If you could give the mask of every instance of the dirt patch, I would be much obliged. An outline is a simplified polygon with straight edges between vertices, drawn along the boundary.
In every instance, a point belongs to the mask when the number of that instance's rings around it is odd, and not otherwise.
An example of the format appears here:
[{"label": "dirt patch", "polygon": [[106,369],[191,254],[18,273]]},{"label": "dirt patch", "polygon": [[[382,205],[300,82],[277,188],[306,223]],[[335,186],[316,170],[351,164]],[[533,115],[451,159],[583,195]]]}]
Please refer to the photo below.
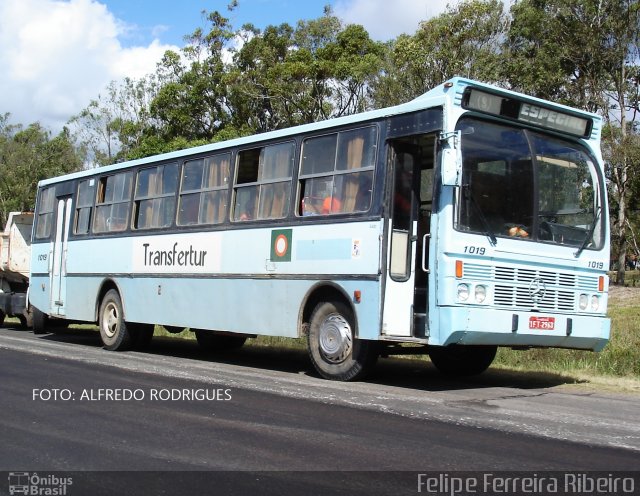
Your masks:
[{"label": "dirt patch", "polygon": [[632,306],[640,306],[640,287],[623,287],[612,284],[609,287],[609,304],[611,305],[627,307]]}]

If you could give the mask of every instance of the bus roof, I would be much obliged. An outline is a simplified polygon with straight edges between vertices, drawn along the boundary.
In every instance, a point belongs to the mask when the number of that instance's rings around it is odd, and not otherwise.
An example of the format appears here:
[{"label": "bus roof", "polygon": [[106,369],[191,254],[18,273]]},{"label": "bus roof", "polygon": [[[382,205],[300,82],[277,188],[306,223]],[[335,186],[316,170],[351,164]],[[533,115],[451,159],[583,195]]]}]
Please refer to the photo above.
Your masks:
[{"label": "bus roof", "polygon": [[73,173],[40,181],[39,187],[63,181],[116,171],[130,167],[163,161],[185,158],[194,155],[243,146],[294,136],[300,134],[389,117],[444,105],[448,100],[450,104],[460,106],[461,96],[467,86],[486,89],[499,94],[549,106],[588,118],[593,119],[596,136],[592,134],[592,138],[599,138],[601,117],[597,115],[523,94],[504,89],[488,84],[465,78],[455,77],[408,102],[399,105],[326,120],[229,140],[170,152],[96,168],[88,169]]}]

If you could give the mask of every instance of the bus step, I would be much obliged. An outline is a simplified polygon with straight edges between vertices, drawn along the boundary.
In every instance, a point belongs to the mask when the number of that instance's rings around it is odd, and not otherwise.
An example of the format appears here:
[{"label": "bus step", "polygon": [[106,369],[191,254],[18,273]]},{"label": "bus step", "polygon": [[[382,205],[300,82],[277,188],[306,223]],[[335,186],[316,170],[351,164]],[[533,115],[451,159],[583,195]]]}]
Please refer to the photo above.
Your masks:
[{"label": "bus step", "polygon": [[414,317],[413,334],[414,337],[422,338],[429,337],[427,325],[427,317],[426,313],[414,313]]}]

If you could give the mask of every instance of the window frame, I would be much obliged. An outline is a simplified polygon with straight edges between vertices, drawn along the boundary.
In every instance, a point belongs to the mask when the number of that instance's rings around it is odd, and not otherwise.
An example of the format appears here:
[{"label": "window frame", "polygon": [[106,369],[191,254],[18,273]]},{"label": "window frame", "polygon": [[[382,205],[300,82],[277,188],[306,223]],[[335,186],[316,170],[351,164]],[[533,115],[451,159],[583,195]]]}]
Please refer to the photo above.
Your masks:
[{"label": "window frame", "polygon": [[[92,224],[92,232],[95,234],[101,234],[126,231],[128,228],[131,209],[131,198],[133,190],[133,179],[134,170],[130,169],[117,171],[111,174],[107,174],[96,178],[98,182],[96,190],[95,213]],[[105,207],[110,207],[112,214],[114,205],[123,205],[124,203],[127,207],[123,224],[117,224],[118,229],[113,229],[109,221],[112,217],[108,217],[105,221],[105,229],[96,229],[100,218],[99,211]],[[129,180],[128,197],[116,200],[104,201],[109,179],[118,177],[123,176],[125,181]],[[101,193],[104,200],[100,201]]]},{"label": "window frame", "polygon": [[[84,178],[79,180],[76,190],[76,194],[74,210],[73,236],[85,236],[90,234],[92,229],[92,222],[93,212],[95,207],[97,178],[95,177]],[[89,185],[88,194],[88,203],[81,203],[81,194],[80,187],[86,183]],[[86,230],[79,231],[79,223],[82,212],[88,210],[88,217],[86,226]]]},{"label": "window frame", "polygon": [[[259,145],[237,151],[236,155],[231,207],[229,216],[231,222],[237,224],[249,221],[263,221],[284,219],[289,216],[297,147],[294,139],[279,142]],[[285,146],[289,148],[287,171],[288,175],[269,176],[265,177],[265,171],[270,173],[274,171],[268,168],[268,163],[271,157],[266,156],[267,150]],[[275,215],[264,215],[263,209],[265,196],[263,192],[278,184],[284,185],[284,197],[282,201],[281,212]],[[258,152],[256,177],[254,181],[238,182],[241,172],[241,161],[244,155],[251,152]],[[239,197],[244,196],[244,192],[254,188],[251,214],[244,218],[245,212],[239,213]],[[274,169],[280,165],[279,161],[275,164]],[[271,211],[274,208],[272,202]]]},{"label": "window frame", "polygon": [[[131,229],[134,231],[144,231],[154,229],[166,229],[174,226],[176,218],[176,206],[177,202],[176,197],[180,180],[180,168],[178,162],[168,162],[159,164],[152,164],[138,168],[135,175],[135,188],[133,188],[133,194],[131,222]],[[141,183],[140,177],[144,172],[154,170],[153,176],[149,176],[149,182],[154,175],[160,185],[159,192],[149,193],[139,196],[138,189]],[[142,202],[151,202],[151,225],[139,226],[140,214],[142,210]],[[165,171],[171,167],[175,168],[176,174],[173,187],[170,191],[164,192]],[[169,224],[159,224],[160,219],[166,217],[162,216],[164,205],[166,200],[173,200],[168,217]],[[153,222],[157,215],[157,223]]]},{"label": "window frame", "polygon": [[[179,228],[185,228],[191,226],[210,226],[223,224],[227,218],[229,207],[229,189],[231,176],[232,158],[232,154],[231,150],[227,150],[211,155],[184,160],[181,165],[180,170],[179,184],[176,214],[176,226]],[[203,220],[203,208],[205,205],[205,197],[212,192],[224,193],[224,210],[221,216],[212,221]],[[199,189],[184,190],[185,172],[186,167],[191,163],[194,163],[202,161],[202,176]],[[184,197],[198,194],[198,209],[196,222],[192,222],[182,223],[180,215]],[[221,183],[214,186],[205,186],[205,167],[211,167],[212,161],[219,159],[221,160],[217,167],[224,167],[223,163],[226,159],[226,171],[222,171],[226,176]]]},{"label": "window frame", "polygon": [[[52,185],[41,189],[39,195],[37,223],[34,235],[35,239],[39,241],[50,239],[53,231],[53,224],[56,202],[55,203],[56,193],[56,186]],[[45,194],[50,195],[50,210],[43,210],[48,207],[45,202],[49,202],[49,197],[45,198]],[[42,225],[46,226],[46,234],[41,234],[40,229]],[[46,219],[47,223],[43,224],[41,223]]]},{"label": "window frame", "polygon": [[[370,211],[373,204],[376,164],[378,159],[379,127],[375,124],[371,124],[352,128],[338,130],[319,135],[307,136],[302,139],[298,170],[296,212],[296,217],[345,215],[362,214]],[[332,169],[327,171],[303,173],[305,158],[305,143],[311,140],[320,139],[325,139],[330,136],[335,136],[335,143]],[[359,191],[351,198],[354,204],[352,208],[344,209],[341,200],[338,211],[333,211],[336,205],[334,198],[336,191],[336,178],[349,178],[357,175],[368,176],[368,192],[366,208],[357,208]],[[339,161],[345,150],[344,146],[351,141],[344,139],[351,133],[368,132],[370,136],[365,136],[362,151],[362,156],[359,167],[348,168],[343,166],[348,160]],[[331,197],[324,198],[320,207],[305,205],[305,187],[306,181],[314,181],[319,179],[324,179],[331,182]],[[367,149],[366,145],[369,138],[371,151]],[[327,198],[331,198],[327,206],[325,205]],[[366,158],[369,165],[363,166]],[[344,186],[340,190],[344,192]]]}]

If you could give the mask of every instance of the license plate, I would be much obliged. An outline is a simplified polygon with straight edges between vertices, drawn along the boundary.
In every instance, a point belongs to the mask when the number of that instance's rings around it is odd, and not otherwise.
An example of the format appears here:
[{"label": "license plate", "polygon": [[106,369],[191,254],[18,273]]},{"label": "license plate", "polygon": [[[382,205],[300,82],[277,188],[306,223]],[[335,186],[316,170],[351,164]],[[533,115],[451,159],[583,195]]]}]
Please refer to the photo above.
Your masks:
[{"label": "license plate", "polygon": [[554,330],[555,326],[555,317],[529,317],[529,329],[548,330]]}]

